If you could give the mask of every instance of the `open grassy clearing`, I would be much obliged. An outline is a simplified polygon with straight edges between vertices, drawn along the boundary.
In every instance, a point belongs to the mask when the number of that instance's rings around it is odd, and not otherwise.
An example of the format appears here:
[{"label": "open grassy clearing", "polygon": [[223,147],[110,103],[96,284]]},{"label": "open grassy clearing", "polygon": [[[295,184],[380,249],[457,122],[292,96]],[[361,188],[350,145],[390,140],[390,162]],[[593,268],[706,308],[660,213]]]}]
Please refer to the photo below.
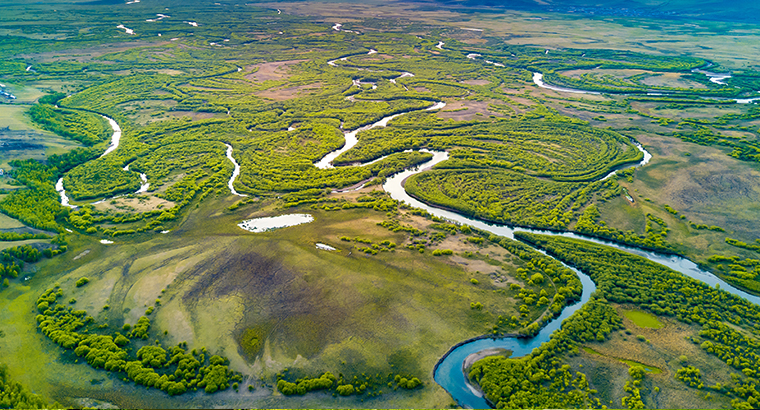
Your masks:
[{"label": "open grassy clearing", "polygon": [[[735,68],[753,64],[748,44],[718,54],[698,50],[701,31],[674,25],[638,27],[619,18],[583,20],[571,16],[518,13],[466,16],[450,11],[415,13],[416,5],[280,3],[268,11],[245,6],[245,18],[233,21],[222,5],[172,9],[173,19],[154,24],[142,21],[155,11],[145,2],[117,8],[91,40],[80,38],[76,50],[54,51],[31,41],[23,56],[41,73],[34,81],[21,65],[7,72],[26,83],[20,94],[29,103],[48,90],[78,91],[60,104],[114,116],[125,130],[120,149],[103,159],[64,164],[66,188],[75,199],[90,200],[134,190],[141,172],[152,182],[148,198],[119,198],[54,219],[54,226],[76,228],[70,252],[34,267],[33,280],[12,283],[0,308],[13,313],[1,321],[15,336],[0,339],[0,347],[19,356],[24,349],[34,350],[28,356],[10,359],[11,372],[49,396],[74,405],[87,396],[129,407],[204,405],[299,407],[343,406],[404,407],[449,406],[449,397],[431,380],[430,369],[447,347],[474,335],[518,330],[503,323],[513,316],[528,324],[544,310],[531,304],[523,318],[515,285],[552,298],[557,288],[548,281],[532,286],[520,273],[532,265],[480,237],[434,227],[433,221],[379,203],[372,209],[323,210],[364,203],[372,188],[341,196],[328,192],[389,175],[424,158],[399,151],[423,148],[451,151],[451,160],[420,176],[417,196],[489,219],[571,230],[589,204],[599,205],[600,219],[616,229],[645,234],[656,217],[655,227],[677,251],[700,261],[714,254],[756,256],[724,242],[726,235],[753,243],[759,193],[756,162],[729,157],[733,149],[683,142],[669,134],[699,130],[699,120],[712,120],[704,128],[735,141],[756,139],[753,122],[733,118],[723,124],[712,121],[726,114],[753,115],[750,106],[702,106],[598,95],[579,97],[533,87],[526,61],[500,69],[465,57],[468,49],[506,54],[498,43],[539,45],[534,61],[543,68],[577,59],[556,46],[587,49],[604,48],[644,51],[657,57],[635,56],[641,66],[684,67],[696,60],[666,60],[662,54],[720,58],[721,66]],[[135,321],[153,305],[152,323],[162,344],[185,342],[225,355],[258,389],[170,400],[161,393],[125,385],[112,375],[75,363],[28,324],[37,294],[58,280],[74,303],[114,329]],[[618,406],[629,367],[645,363],[671,375],[668,393],[657,394],[645,375],[646,404],[678,406],[691,402],[694,391],[673,380],[672,347],[688,348],[645,327],[640,332],[656,349],[623,332],[600,344],[633,353],[624,359],[592,343],[588,347],[604,355],[591,360],[593,385]],[[270,391],[283,369],[288,380],[329,371],[351,375],[401,372],[422,378],[424,389],[335,399],[328,392],[289,398]],[[372,167],[318,170],[311,164],[342,144],[341,133],[392,114],[429,107],[433,101],[446,101],[445,111],[405,114],[384,127],[360,134],[358,145],[337,160],[345,164],[396,154]],[[639,81],[648,86],[706,88],[684,73],[616,69],[595,76],[606,84]],[[245,218],[307,211],[317,217],[314,223],[261,234],[249,234],[234,225]],[[634,137],[656,156],[650,164],[625,177],[594,185],[588,182],[638,155],[626,138]],[[226,186],[232,168],[223,144],[230,144],[243,171],[234,186],[252,199],[235,202]],[[25,39],[40,39],[56,22],[32,15],[10,15],[30,23]],[[727,380],[723,365],[707,355],[694,361],[706,374],[705,381]],[[394,218],[426,233],[424,244],[403,231],[393,232],[376,224]],[[593,30],[641,34],[645,42],[631,45]],[[130,36],[113,27],[122,22],[136,29],[138,41],[123,43]],[[275,8],[318,16],[309,19],[275,14]],[[691,228],[690,223],[722,226],[727,232]],[[79,289],[71,284],[86,274],[92,283]],[[331,29],[336,20],[361,36]],[[49,374],[23,369],[50,363]],[[318,242],[338,248],[334,253],[316,249]],[[43,158],[30,152],[14,152],[13,157]],[[178,22],[182,19],[200,20],[200,28]],[[620,56],[604,51],[599,58],[615,61]],[[527,36],[491,37],[523,30]],[[59,28],[73,36],[75,22]],[[7,121],[23,122],[19,109]],[[621,193],[624,187],[635,198],[632,204]],[[709,30],[722,31],[721,23],[710,23]],[[666,320],[664,330],[681,331]],[[561,360],[585,360],[586,353]],[[53,82],[71,77],[75,85]],[[712,37],[726,41],[731,32]],[[435,48],[439,37],[449,46]],[[753,29],[739,41],[752,40]],[[407,69],[416,76],[399,78]]]},{"label": "open grassy clearing", "polygon": [[[382,394],[376,404],[405,406],[432,402],[446,403],[427,372],[448,347],[460,340],[490,331],[498,315],[513,315],[512,299],[496,292],[488,277],[461,269],[455,261],[404,249],[372,256],[357,252],[356,246],[339,240],[340,236],[356,236],[374,241],[389,240],[402,244],[405,236],[375,225],[384,219],[383,214],[371,211],[318,212],[294,209],[286,212],[309,212],[315,215],[315,223],[259,234],[249,234],[234,225],[242,219],[283,210],[249,205],[234,213],[214,211],[225,202],[213,201],[195,211],[180,229],[144,242],[117,240],[113,246],[86,240],[43,268],[23,294],[30,295],[49,281],[57,281],[66,291],[65,298],[76,298],[76,308],[86,310],[115,329],[133,321],[160,296],[162,303],[151,316],[156,329],[167,330],[169,335],[158,337],[165,345],[187,340],[191,346],[203,346],[226,355],[236,369],[254,377],[253,382],[261,389],[260,377],[269,384],[275,373],[296,366],[304,374],[317,374],[326,370],[344,374],[406,372],[419,376],[427,386],[420,394]],[[60,389],[126,405],[154,403],[156,396],[150,393],[139,402],[130,397],[131,388],[103,373],[95,374],[85,365],[74,365],[62,356],[48,374],[43,390],[59,400],[70,400],[78,395],[54,393]],[[25,338],[19,334],[3,339],[6,352],[18,349],[50,349],[35,331]],[[328,398],[317,394],[306,402],[282,397],[273,403],[288,407],[306,403],[314,405]],[[4,326],[20,326],[26,315],[22,311],[3,320]],[[241,392],[242,397],[216,396],[212,399],[233,405],[247,396]],[[333,253],[315,249],[315,242],[330,244],[339,250]],[[73,282],[85,275],[92,281],[84,288],[73,288]],[[8,361],[15,373],[30,363],[28,357],[24,362]],[[89,379],[106,379],[96,392],[89,387]],[[503,264],[500,273],[514,276],[514,268]],[[474,301],[484,304],[484,310],[472,310],[469,304]],[[458,239],[460,250],[478,251],[477,247],[465,245]],[[13,298],[13,306],[23,305],[23,299]],[[477,287],[469,282],[474,276],[481,280]],[[499,254],[488,253],[492,257],[504,258],[503,251]],[[274,259],[273,252],[288,257]],[[258,341],[251,346],[251,333]],[[192,241],[176,241],[178,236]],[[17,286],[4,292],[17,292]]]},{"label": "open grassy clearing", "polygon": [[2,104],[0,108],[0,135],[3,145],[0,151],[0,167],[6,171],[10,169],[9,162],[15,159],[24,158],[32,158],[43,161],[50,155],[65,153],[79,146],[77,142],[65,139],[52,133],[34,127],[24,114],[29,107],[20,105],[8,105]]},{"label": "open grassy clearing", "polygon": [[663,327],[662,323],[655,316],[645,312],[636,310],[623,310],[623,315],[637,326],[643,328],[659,329]]}]

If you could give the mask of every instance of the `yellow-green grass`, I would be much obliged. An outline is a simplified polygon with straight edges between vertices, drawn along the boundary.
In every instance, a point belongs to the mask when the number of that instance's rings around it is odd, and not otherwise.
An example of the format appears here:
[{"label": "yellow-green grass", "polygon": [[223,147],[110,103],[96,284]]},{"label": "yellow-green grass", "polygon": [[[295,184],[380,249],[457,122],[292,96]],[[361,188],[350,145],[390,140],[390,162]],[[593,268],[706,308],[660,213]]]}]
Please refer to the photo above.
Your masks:
[{"label": "yellow-green grass", "polygon": [[622,363],[626,364],[630,367],[639,366],[643,367],[647,372],[654,374],[659,374],[663,371],[659,368],[654,366],[648,365],[631,360],[619,358],[615,357],[607,356],[588,347],[584,346],[582,350],[590,354],[597,355],[605,357],[609,357]]},{"label": "yellow-green grass", "polygon": [[[636,231],[643,234],[647,213],[663,219],[668,225],[667,241],[675,245],[679,252],[697,262],[706,262],[707,258],[716,254],[729,256],[758,257],[753,252],[731,246],[725,243],[726,236],[750,243],[760,236],[760,228],[755,224],[760,207],[753,198],[760,192],[760,166],[730,157],[725,149],[696,145],[673,138],[644,133],[636,133],[635,137],[641,141],[654,156],[650,163],[637,169],[632,183],[620,179],[620,184],[627,188],[636,202],[632,204],[622,197],[613,199],[599,206],[602,220],[619,229]],[[723,227],[726,232],[692,229],[688,222]],[[679,212],[674,216],[664,208],[667,204]]]},{"label": "yellow-green grass", "polygon": [[0,151],[0,168],[8,171],[10,167],[9,162],[16,159],[26,159],[30,158],[43,161],[49,156],[55,154],[60,155],[82,145],[77,142],[65,139],[47,131],[37,128],[26,116],[27,106],[2,104],[0,108],[0,129],[10,127],[10,131],[0,131],[5,141],[14,141],[30,145],[21,149],[5,150]]},{"label": "yellow-green grass", "polygon": [[[114,330],[134,321],[159,297],[162,303],[151,316],[154,334],[165,346],[186,340],[192,349],[204,346],[231,359],[231,367],[255,378],[263,377],[271,384],[275,374],[288,367],[293,377],[330,371],[344,375],[406,373],[422,378],[426,388],[412,392],[393,392],[384,387],[384,394],[367,402],[376,407],[418,407],[449,406],[449,397],[432,380],[431,369],[449,347],[468,338],[489,332],[499,315],[511,315],[516,302],[500,293],[487,279],[474,286],[470,283],[471,275],[442,257],[405,249],[369,256],[355,250],[354,243],[339,241],[340,236],[367,238],[375,242],[387,239],[401,245],[404,236],[376,225],[386,214],[369,210],[326,212],[307,209],[281,209],[257,204],[240,207],[235,213],[221,212],[235,200],[224,198],[206,202],[169,234],[116,238],[113,245],[99,244],[98,239],[70,234],[71,248],[66,254],[40,263],[39,272],[24,289],[14,285],[2,295],[14,295],[13,299],[0,298],[3,312],[12,304],[14,313],[0,318],[0,329],[20,327],[26,330],[0,340],[3,351],[15,353],[8,360],[14,375],[23,373],[24,381],[62,402],[74,403],[72,397],[86,396],[113,402],[121,406],[134,407],[169,403],[163,393],[136,389],[106,373],[70,363],[58,348],[34,330],[34,302],[41,291],[58,281],[64,290],[64,302],[76,297],[75,309],[83,309]],[[258,234],[250,233],[238,228],[235,223],[255,215],[307,212],[316,216],[313,223]],[[361,397],[342,399],[336,404],[331,396],[316,393],[303,398],[267,397],[261,405],[282,407],[359,406]],[[242,405],[246,396],[226,394],[198,398],[204,404]],[[339,250],[334,252],[320,251],[314,245],[318,242],[330,244]],[[77,289],[73,283],[84,275],[91,283]],[[484,311],[470,309],[470,302],[482,302]],[[183,396],[170,402],[176,405],[191,399]],[[91,379],[106,379],[101,385],[91,386]],[[28,350],[35,363],[20,357]]]},{"label": "yellow-green grass", "polygon": [[0,229],[7,229],[20,228],[25,226],[24,224],[19,221],[4,214],[0,213]]},{"label": "yellow-green grass", "polygon": [[38,239],[31,239],[33,240],[13,241],[0,241],[0,250],[18,246],[30,245],[34,244],[43,243],[50,243],[50,240]]},{"label": "yellow-green grass", "polygon": [[649,313],[639,310],[626,309],[622,311],[623,315],[630,320],[637,326],[642,328],[659,329],[663,327],[663,325],[657,318],[657,317]]}]

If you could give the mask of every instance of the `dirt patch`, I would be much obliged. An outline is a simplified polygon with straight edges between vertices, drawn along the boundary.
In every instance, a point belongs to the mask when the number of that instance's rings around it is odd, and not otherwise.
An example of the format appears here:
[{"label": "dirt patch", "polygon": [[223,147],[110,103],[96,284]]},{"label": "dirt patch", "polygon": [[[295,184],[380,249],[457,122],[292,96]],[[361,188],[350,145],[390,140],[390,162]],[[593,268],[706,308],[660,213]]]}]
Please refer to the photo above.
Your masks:
[{"label": "dirt patch", "polygon": [[46,63],[60,61],[76,61],[81,63],[90,62],[97,58],[110,53],[117,53],[136,48],[149,46],[160,47],[170,43],[168,42],[157,43],[142,41],[136,41],[132,42],[107,44],[94,47],[66,50],[65,52],[55,51],[38,53],[22,54],[16,56],[22,59],[39,63]]},{"label": "dirt patch", "polygon": [[664,73],[663,74],[657,75],[643,79],[641,82],[645,85],[683,88],[688,88],[707,89],[705,85],[685,79],[681,73]]},{"label": "dirt patch", "polygon": [[174,206],[174,203],[154,196],[142,196],[130,198],[126,197],[109,200],[96,205],[95,208],[102,211],[114,210],[121,211],[128,211],[137,213],[150,211],[157,209],[169,209]]},{"label": "dirt patch", "polygon": [[466,80],[461,82],[461,83],[469,85],[476,85],[481,86],[486,85],[490,83],[491,82],[487,80],[477,79],[469,79],[471,80]]},{"label": "dirt patch", "polygon": [[375,54],[371,57],[363,59],[366,61],[381,61],[391,59],[395,58],[394,57],[394,56],[386,54]]},{"label": "dirt patch", "polygon": [[456,121],[469,121],[482,116],[488,117],[492,115],[498,117],[502,117],[505,115],[489,110],[490,102],[463,100],[459,100],[447,104],[446,109],[438,112],[437,117],[444,119],[452,119]]},{"label": "dirt patch", "polygon": [[315,83],[293,87],[270,89],[256,93],[258,96],[275,100],[280,101],[292,99],[298,97],[302,93],[306,93],[320,89],[324,85],[321,83]]},{"label": "dirt patch", "polygon": [[269,62],[247,67],[244,69],[251,72],[254,68],[258,70],[245,76],[246,79],[257,82],[261,82],[271,80],[281,80],[289,78],[288,67],[308,60],[287,60],[289,61]]}]

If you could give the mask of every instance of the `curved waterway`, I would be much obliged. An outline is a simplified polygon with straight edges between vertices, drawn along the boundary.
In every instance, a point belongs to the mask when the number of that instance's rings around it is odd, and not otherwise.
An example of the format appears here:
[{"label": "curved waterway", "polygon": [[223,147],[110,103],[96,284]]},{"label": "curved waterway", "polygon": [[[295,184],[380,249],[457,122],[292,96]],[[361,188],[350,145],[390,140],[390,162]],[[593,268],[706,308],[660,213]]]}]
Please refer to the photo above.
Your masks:
[{"label": "curved waterway", "polygon": [[[760,297],[754,296],[734,287],[712,274],[701,269],[693,262],[680,256],[662,254],[578,234],[526,228],[490,223],[467,217],[456,212],[435,207],[421,202],[408,195],[403,186],[405,180],[409,177],[424,171],[448,159],[449,155],[444,151],[424,151],[434,154],[432,159],[414,168],[400,172],[390,177],[383,186],[384,190],[390,194],[392,198],[427,211],[431,214],[457,223],[464,224],[498,235],[514,239],[514,232],[521,231],[580,239],[608,246],[644,257],[711,286],[720,285],[723,290],[746,299],[760,305]],[[504,349],[512,351],[512,357],[520,357],[528,354],[549,340],[552,333],[561,327],[562,322],[585,304],[596,288],[589,276],[578,270],[563,263],[567,267],[577,273],[583,286],[581,301],[565,308],[561,315],[547,323],[538,334],[530,338],[507,337],[503,338],[479,337],[465,341],[451,348],[437,363],[434,370],[434,380],[451,394],[460,405],[471,408],[490,408],[481,392],[469,383],[464,372],[464,364],[469,356],[491,349]],[[345,134],[348,142],[343,148],[330,153],[315,165],[329,168],[333,159],[356,145],[356,134],[362,130],[372,128],[368,126]],[[640,144],[634,142],[635,146],[644,153],[642,161],[623,168],[646,165],[652,157]],[[395,114],[375,123],[385,125],[400,114]],[[610,172],[600,179],[606,179],[614,175],[619,169]],[[431,110],[441,107],[437,104],[427,109]],[[354,139],[349,143],[349,136]]]},{"label": "curved waterway", "polygon": [[[552,90],[560,92],[587,94],[597,95],[601,94],[600,92],[562,87],[555,86],[548,84],[543,81],[543,73],[533,72],[533,81],[538,87]],[[738,98],[734,99],[728,98],[696,96],[699,98],[711,100],[719,100],[734,101],[739,104],[748,104],[760,100],[760,97],[742,98]],[[725,76],[711,77],[709,80],[717,84],[725,84],[721,80],[728,78],[730,78],[730,74]],[[647,95],[654,96],[671,96],[676,94],[653,92],[648,92]]]},{"label": "curved waterway", "polygon": [[343,147],[337,150],[331,152],[324,156],[321,160],[314,164],[318,169],[325,169],[334,168],[332,161],[342,154],[355,146],[358,142],[357,133],[378,127],[386,127],[391,120],[395,118],[410,112],[425,110],[430,111],[443,108],[447,104],[444,102],[438,102],[433,105],[424,109],[412,110],[387,116],[376,122],[348,132],[344,132],[345,143]]},{"label": "curved waterway", "polygon": [[[122,130],[117,122],[113,119],[104,115],[100,115],[106,120],[107,120],[113,131],[111,142],[109,146],[100,157],[101,158],[118,149],[122,134]],[[61,200],[61,205],[70,208],[77,208],[77,206],[70,204],[70,200],[66,194],[63,184],[63,178],[60,178],[57,182],[55,186],[56,191],[58,192]],[[140,189],[136,193],[146,192],[148,188],[147,177],[145,174],[141,174],[140,176],[143,183]],[[128,166],[124,169],[127,170]]]},{"label": "curved waterway", "polygon": [[[514,232],[521,231],[580,239],[608,246],[644,257],[711,286],[720,285],[721,289],[760,305],[760,297],[749,294],[732,286],[711,273],[702,270],[694,262],[676,255],[668,255],[644,250],[574,233],[533,229],[490,223],[467,217],[455,212],[438,208],[421,202],[408,195],[403,186],[405,179],[432,167],[448,158],[447,152],[434,152],[434,158],[416,168],[401,172],[389,178],[383,187],[395,199],[424,210],[433,215],[455,222],[468,225],[498,235],[514,239]],[[461,343],[451,349],[437,364],[434,371],[434,380],[449,392],[461,406],[473,408],[489,408],[488,404],[479,391],[469,384],[464,371],[464,363],[468,356],[486,350],[498,348],[513,351],[512,357],[524,356],[547,341],[555,330],[559,329],[563,320],[579,309],[588,301],[596,286],[587,275],[567,265],[563,264],[577,273],[583,285],[581,301],[565,308],[560,316],[552,320],[533,338],[476,338]],[[652,155],[645,155],[641,162],[632,166],[642,165],[649,161]],[[603,178],[611,176],[613,172]]]},{"label": "curved waterway", "polygon": [[111,143],[104,153],[99,157],[103,157],[114,151],[119,147],[120,141],[122,135],[122,131],[118,123],[113,119],[109,117],[103,115],[102,117],[107,120],[111,127],[113,131],[112,137],[111,139]]},{"label": "curved waterway", "polygon": [[[418,166],[402,171],[388,178],[383,188],[394,199],[420,209],[424,209],[432,215],[458,223],[468,225],[501,236],[514,239],[514,232],[520,231],[579,239],[601,244],[644,257],[711,286],[720,285],[721,289],[756,304],[760,305],[760,298],[736,288],[709,272],[702,270],[693,262],[680,256],[657,253],[596,238],[570,232],[561,232],[527,228],[491,223],[467,217],[454,211],[443,209],[426,204],[411,197],[404,188],[404,181],[409,177],[424,171],[448,159],[449,155],[444,151],[420,150],[434,154],[432,159]],[[589,276],[575,268],[558,261],[576,273],[579,277],[583,286],[581,300],[575,304],[565,307],[560,315],[546,324],[537,335],[529,338],[506,337],[500,338],[482,336],[464,341],[451,348],[439,361],[434,368],[434,380],[446,390],[459,405],[470,408],[491,408],[482,393],[468,382],[464,367],[468,357],[486,351],[493,351],[497,349],[509,350],[515,358],[527,355],[550,339],[552,333],[561,327],[562,322],[583,306],[597,288]],[[371,128],[374,124],[345,134],[347,141],[343,148],[330,153],[314,165],[330,169],[332,160],[357,144],[356,136],[361,130]],[[646,165],[652,157],[639,143],[632,141],[637,148],[644,154],[640,162],[612,170],[601,179],[607,179],[622,169]],[[599,94],[591,91],[565,89],[545,84],[541,73],[534,73],[533,80],[540,87],[569,92],[592,94]],[[385,118],[376,123],[385,125],[400,113]],[[427,110],[440,108],[438,103]],[[534,249],[546,255],[543,251],[528,244]]]},{"label": "curved waterway", "polygon": [[227,148],[226,153],[227,158],[233,163],[234,167],[233,173],[228,182],[228,186],[232,194],[237,196],[244,197],[249,196],[245,194],[241,194],[235,190],[233,184],[236,178],[239,176],[241,168],[237,161],[236,161],[232,155],[233,151],[233,147],[229,144],[225,144]]}]

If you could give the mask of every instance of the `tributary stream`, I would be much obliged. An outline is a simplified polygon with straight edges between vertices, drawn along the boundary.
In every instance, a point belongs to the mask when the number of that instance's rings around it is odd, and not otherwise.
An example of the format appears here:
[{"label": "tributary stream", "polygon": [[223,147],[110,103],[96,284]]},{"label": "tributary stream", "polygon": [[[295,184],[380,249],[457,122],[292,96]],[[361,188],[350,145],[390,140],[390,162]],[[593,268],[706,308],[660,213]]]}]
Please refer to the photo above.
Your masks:
[{"label": "tributary stream", "polygon": [[[424,209],[431,214],[457,223],[464,224],[498,235],[514,239],[514,232],[521,231],[580,239],[608,246],[647,258],[651,261],[664,265],[687,276],[713,286],[719,283],[721,289],[760,305],[760,297],[754,296],[732,286],[711,273],[702,270],[693,262],[680,256],[663,254],[607,241],[575,233],[533,229],[490,223],[464,216],[454,211],[443,209],[423,203],[411,197],[404,189],[404,181],[409,177],[424,171],[448,159],[448,153],[440,151],[424,151],[434,154],[432,159],[414,168],[400,172],[388,178],[383,188],[392,198],[406,203],[416,208]],[[434,370],[434,380],[449,392],[459,405],[470,408],[486,408],[490,407],[480,391],[470,384],[464,372],[464,364],[468,356],[487,350],[496,349],[503,349],[511,351],[514,358],[527,355],[550,339],[551,334],[561,327],[562,322],[585,304],[597,287],[588,275],[563,263],[567,267],[577,273],[583,285],[581,300],[573,305],[565,307],[560,316],[547,323],[538,334],[530,338],[503,337],[497,338],[482,336],[464,341],[451,348],[437,363]],[[323,159],[314,164],[323,169],[331,167],[330,162],[358,143],[357,134],[362,130],[371,128],[377,124],[387,125],[389,120],[400,115],[396,114],[384,118],[372,125],[347,133],[347,144],[340,149],[327,154]],[[632,167],[644,165],[651,159],[651,155],[643,149],[639,143],[634,144],[644,153],[644,157],[639,163],[628,165]],[[539,86],[545,87],[539,74],[533,78]],[[444,104],[438,103],[427,110],[441,109]],[[610,178],[616,171],[612,171],[600,179]],[[585,92],[580,90],[571,90],[577,92]]]}]

